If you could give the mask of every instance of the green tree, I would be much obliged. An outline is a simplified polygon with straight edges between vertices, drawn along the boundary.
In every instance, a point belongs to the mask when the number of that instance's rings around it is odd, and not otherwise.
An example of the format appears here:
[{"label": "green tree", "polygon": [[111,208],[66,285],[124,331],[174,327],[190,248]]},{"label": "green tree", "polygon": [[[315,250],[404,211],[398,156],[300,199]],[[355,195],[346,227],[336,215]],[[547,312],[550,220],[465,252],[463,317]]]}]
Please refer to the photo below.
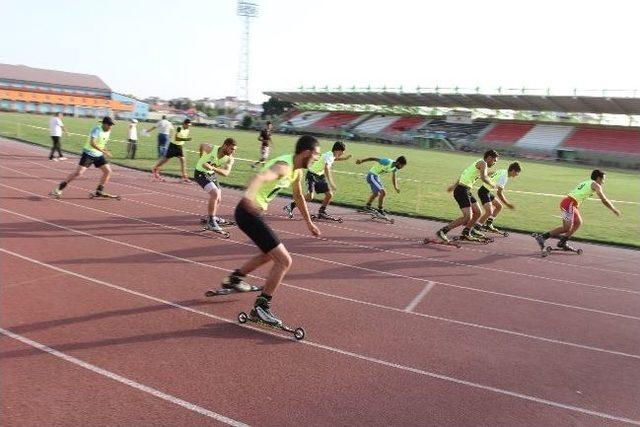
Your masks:
[{"label": "green tree", "polygon": [[250,129],[253,123],[253,118],[249,115],[245,115],[243,118],[241,125],[242,128],[245,129]]},{"label": "green tree", "polygon": [[263,119],[269,116],[279,116],[293,107],[292,103],[286,101],[282,101],[276,98],[272,97],[270,99],[262,104],[263,110],[262,117]]}]

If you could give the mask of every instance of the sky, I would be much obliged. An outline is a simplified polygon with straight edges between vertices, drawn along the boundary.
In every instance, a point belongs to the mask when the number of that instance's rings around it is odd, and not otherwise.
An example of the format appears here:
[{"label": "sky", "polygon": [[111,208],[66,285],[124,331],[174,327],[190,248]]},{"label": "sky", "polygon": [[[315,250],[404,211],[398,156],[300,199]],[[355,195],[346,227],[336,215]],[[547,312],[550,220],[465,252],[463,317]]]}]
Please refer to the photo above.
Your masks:
[{"label": "sky", "polygon": [[[294,90],[301,86],[403,87],[406,92],[419,87],[463,87],[492,91],[496,88],[551,88],[553,92],[577,89],[640,89],[640,39],[637,24],[640,2],[616,0],[587,2],[570,0],[502,1],[425,1],[397,0],[389,3],[360,0],[257,0],[261,15],[251,23],[249,100],[260,102],[266,100],[263,91]],[[73,1],[69,0],[0,0],[0,62],[99,75],[114,91],[141,96],[212,98],[236,95],[243,21],[236,14],[236,0],[191,0],[187,2],[134,0]]]}]

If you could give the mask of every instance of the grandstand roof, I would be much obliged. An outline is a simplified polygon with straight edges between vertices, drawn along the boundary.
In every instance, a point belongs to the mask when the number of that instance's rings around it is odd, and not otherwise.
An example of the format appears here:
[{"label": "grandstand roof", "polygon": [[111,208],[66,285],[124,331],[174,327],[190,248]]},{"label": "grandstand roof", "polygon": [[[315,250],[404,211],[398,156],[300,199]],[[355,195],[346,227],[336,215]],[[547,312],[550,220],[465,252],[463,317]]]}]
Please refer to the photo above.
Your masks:
[{"label": "grandstand roof", "polygon": [[6,79],[20,82],[43,83],[55,85],[112,91],[98,76],[93,75],[68,72],[53,70],[34,68],[22,65],[0,64],[0,79]]},{"label": "grandstand roof", "polygon": [[541,111],[575,113],[619,114],[630,115],[640,115],[640,97],[564,95],[494,94],[468,93],[450,92],[452,93],[432,92],[411,93],[388,91],[321,91],[273,92],[264,92],[269,96],[293,103],[311,103],[400,106],[454,108],[529,111]]}]

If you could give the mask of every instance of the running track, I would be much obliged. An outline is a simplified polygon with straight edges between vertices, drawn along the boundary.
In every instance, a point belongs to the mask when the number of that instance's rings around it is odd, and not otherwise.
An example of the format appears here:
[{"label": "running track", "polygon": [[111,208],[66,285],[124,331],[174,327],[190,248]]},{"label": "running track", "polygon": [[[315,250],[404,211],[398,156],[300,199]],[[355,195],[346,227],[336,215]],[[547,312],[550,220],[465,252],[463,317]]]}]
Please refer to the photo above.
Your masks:
[{"label": "running track", "polygon": [[[640,251],[582,244],[586,255],[555,253],[545,259],[539,258],[532,238],[516,234],[487,246],[423,247],[416,242],[439,227],[436,222],[399,218],[395,225],[379,225],[339,207],[331,211],[345,216],[344,224],[321,224],[322,238],[310,238],[303,223],[281,217],[282,200],[273,201],[269,219],[293,255],[294,265],[275,298],[274,311],[293,325],[304,325],[308,338],[299,343],[275,331],[236,325],[235,314],[250,307],[255,294],[206,299],[201,295],[256,250],[239,230],[232,228],[229,241],[200,231],[197,220],[204,208],[204,197],[197,184],[153,183],[149,175],[116,166],[108,191],[122,195],[124,200],[89,200],[86,194],[96,186],[97,173],[93,170],[67,188],[61,201],[46,195],[76,164],[76,159],[57,163],[47,162],[45,149],[2,139],[0,146],[1,243],[0,424],[5,426],[122,425],[387,425],[489,426],[640,425]],[[240,192],[225,189],[221,214],[230,216]],[[258,270],[254,282],[261,283],[266,271]]]}]

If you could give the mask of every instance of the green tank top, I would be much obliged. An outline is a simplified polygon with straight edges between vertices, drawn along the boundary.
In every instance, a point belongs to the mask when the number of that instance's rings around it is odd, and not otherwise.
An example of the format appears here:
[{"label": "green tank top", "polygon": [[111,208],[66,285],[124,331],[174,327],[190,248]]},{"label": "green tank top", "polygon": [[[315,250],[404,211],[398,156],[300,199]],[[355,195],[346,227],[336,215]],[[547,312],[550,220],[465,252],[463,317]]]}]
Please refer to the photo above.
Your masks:
[{"label": "green tank top", "polygon": [[474,183],[480,178],[480,170],[476,166],[477,162],[485,160],[479,159],[474,161],[471,165],[464,169],[459,178],[459,183],[469,188],[473,188]]},{"label": "green tank top", "polygon": [[[499,169],[490,174],[490,180],[495,183],[496,183],[496,186],[500,186],[502,184],[503,188],[506,183],[508,178],[508,170],[506,169]],[[483,181],[482,187],[484,187],[487,189],[486,185]]]},{"label": "green tank top", "polygon": [[577,185],[568,195],[578,202],[578,206],[582,204],[586,200],[594,194],[594,192],[591,187],[593,180],[585,180]]},{"label": "green tank top", "polygon": [[262,210],[266,211],[268,207],[268,203],[272,201],[276,197],[280,190],[290,187],[297,177],[299,176],[300,170],[294,169],[293,160],[294,154],[286,154],[273,159],[266,164],[261,170],[262,171],[267,170],[277,163],[285,163],[289,166],[290,170],[289,174],[276,180],[263,184],[258,190],[255,197],[255,202]]},{"label": "green tank top", "polygon": [[188,138],[189,136],[189,129],[185,129],[184,127],[179,127],[176,132],[175,137],[174,145],[178,145],[180,146],[184,145],[185,141],[180,141],[176,138],[178,137],[183,138]]},{"label": "green tank top", "polygon": [[315,174],[320,176],[324,175],[325,171],[325,156],[332,156],[333,158],[333,154],[332,150],[327,152],[323,153],[318,160],[313,163],[309,168],[308,170]]},{"label": "green tank top", "polygon": [[110,131],[104,131],[101,125],[96,125],[92,130],[90,135],[83,147],[83,151],[88,154],[94,157],[98,157],[104,155],[101,151],[94,149],[91,143],[91,138],[95,138],[95,145],[103,149],[106,145],[109,139],[110,135]]},{"label": "green tank top", "polygon": [[382,158],[379,162],[374,165],[368,172],[376,175],[380,175],[388,173],[397,170],[393,163],[392,159],[386,158]]},{"label": "green tank top", "polygon": [[205,163],[208,163],[215,167],[219,168],[223,168],[230,160],[230,156],[226,155],[221,158],[218,158],[218,153],[219,147],[214,145],[209,153],[204,153],[198,160],[195,168],[196,170],[204,173],[211,174],[216,173],[212,170],[206,169],[204,166]]}]

